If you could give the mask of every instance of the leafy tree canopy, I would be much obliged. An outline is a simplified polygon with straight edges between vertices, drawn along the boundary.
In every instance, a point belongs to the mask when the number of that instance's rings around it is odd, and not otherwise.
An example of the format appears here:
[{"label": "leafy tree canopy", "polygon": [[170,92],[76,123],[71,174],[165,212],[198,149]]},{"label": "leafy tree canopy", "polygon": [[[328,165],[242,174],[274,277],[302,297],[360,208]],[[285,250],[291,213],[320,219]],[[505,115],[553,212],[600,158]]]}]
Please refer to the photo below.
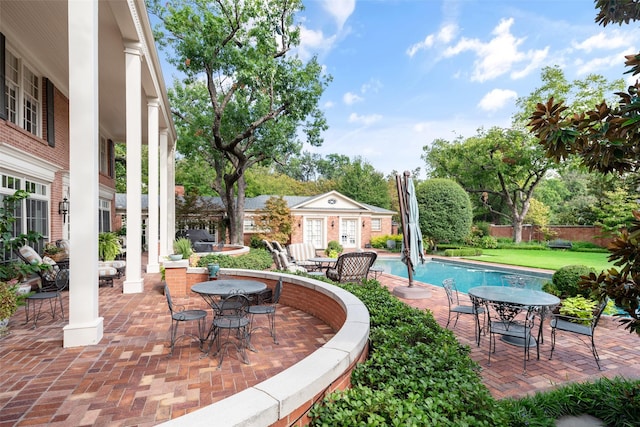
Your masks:
[{"label": "leafy tree canopy", "polygon": [[337,191],[357,201],[388,209],[391,207],[391,200],[387,183],[382,173],[375,170],[372,165],[361,158],[357,157],[349,165],[344,167],[342,174],[337,180]]},{"label": "leafy tree canopy", "polygon": [[229,218],[229,235],[232,243],[240,243],[242,238],[246,183],[245,172],[256,164],[281,160],[299,151],[304,141],[315,147],[321,144],[321,132],[326,129],[326,122],[317,104],[329,80],[314,57],[305,64],[290,51],[299,44],[300,31],[294,22],[295,14],[302,9],[302,0],[217,0],[175,0],[166,3],[160,0],[150,0],[149,10],[161,20],[154,33],[160,45],[170,52],[169,62],[187,77],[181,81],[176,81],[169,93],[179,137],[177,150],[187,158],[196,157],[208,163],[213,169],[212,188],[221,196]]}]

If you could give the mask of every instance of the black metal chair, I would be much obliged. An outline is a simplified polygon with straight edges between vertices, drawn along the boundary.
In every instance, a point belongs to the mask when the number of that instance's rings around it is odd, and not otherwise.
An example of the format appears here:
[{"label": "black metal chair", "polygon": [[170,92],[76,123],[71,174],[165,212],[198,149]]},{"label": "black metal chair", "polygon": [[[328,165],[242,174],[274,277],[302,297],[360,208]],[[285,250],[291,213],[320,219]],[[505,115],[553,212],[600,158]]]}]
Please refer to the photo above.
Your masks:
[{"label": "black metal chair", "polygon": [[370,268],[374,263],[377,257],[376,252],[353,252],[342,254],[338,257],[335,267],[327,269],[326,274],[327,278],[337,282],[360,282],[366,279]]},{"label": "black metal chair", "polygon": [[[454,329],[457,324],[458,319],[461,314],[473,315],[476,324],[475,329],[475,334],[476,344],[480,346],[480,335],[481,331],[480,322],[480,314],[485,314],[485,309],[481,307],[478,301],[470,297],[468,304],[461,304],[459,294],[454,279],[445,279],[442,284],[443,287],[446,293],[449,307],[447,325],[446,323],[446,328],[448,328],[452,317],[452,313],[455,313],[455,319],[453,327]],[[484,317],[482,324],[485,324]]]},{"label": "black metal chair", "polygon": [[505,341],[521,346],[523,349],[523,360],[524,368],[523,372],[526,376],[526,364],[530,357],[530,347],[533,341],[535,344],[537,355],[537,359],[539,359],[539,343],[533,332],[537,315],[536,307],[495,301],[484,301],[488,322],[488,330],[490,334],[489,345],[489,366],[491,363],[491,353],[495,351],[495,335],[501,335]]},{"label": "black metal chair", "polygon": [[253,324],[255,315],[266,315],[268,318],[269,324],[268,328],[271,336],[275,344],[279,344],[276,335],[275,320],[276,308],[282,292],[283,283],[281,277],[276,284],[274,291],[270,300],[264,302],[256,305],[250,305],[247,309],[250,319],[249,333],[251,338],[254,331],[266,327],[254,327]]},{"label": "black metal chair", "polygon": [[34,329],[37,325],[37,321],[40,317],[42,313],[42,305],[48,300],[52,320],[56,320],[57,306],[59,303],[62,320],[64,320],[64,310],[61,292],[67,288],[69,283],[69,269],[62,269],[57,272],[55,280],[55,289],[51,290],[46,290],[42,287],[40,291],[28,296],[25,300],[25,307],[26,319],[25,324],[29,323],[30,313],[32,314],[33,324]]},{"label": "black metal chair", "polygon": [[590,318],[581,318],[552,313],[550,324],[552,329],[551,334],[552,341],[551,346],[551,351],[549,359],[551,359],[554,351],[557,331],[561,331],[568,332],[589,337],[591,342],[591,351],[599,369],[601,369],[599,358],[594,339],[594,333],[600,318],[605,309],[608,302],[608,298],[600,302],[593,314]]},{"label": "black metal chair", "polygon": [[233,346],[241,356],[243,363],[250,364],[246,354],[246,349],[249,345],[249,331],[250,319],[247,313],[247,309],[250,303],[246,295],[239,293],[233,293],[224,298],[220,304],[213,322],[213,333],[210,344],[208,354],[215,341],[216,349],[214,355],[220,354],[218,369],[222,365],[225,354],[228,353],[228,347]]},{"label": "black metal chair", "polygon": [[41,257],[34,248],[28,245],[25,245],[15,251],[18,256],[24,263],[34,265],[44,265],[48,264],[49,268],[42,269],[38,269],[37,273],[41,280],[40,291],[55,291],[56,287],[56,277],[60,269],[60,268],[55,261],[48,257]]},{"label": "black metal chair", "polygon": [[[176,342],[183,337],[191,337],[198,340],[200,349],[201,349],[205,340],[206,320],[207,313],[205,310],[179,309],[180,306],[174,304],[171,297],[169,287],[165,284],[164,291],[171,316],[172,321],[170,329],[170,355],[172,355]],[[190,321],[198,321],[198,336],[186,333],[177,337],[178,325],[182,322],[187,322]]]}]

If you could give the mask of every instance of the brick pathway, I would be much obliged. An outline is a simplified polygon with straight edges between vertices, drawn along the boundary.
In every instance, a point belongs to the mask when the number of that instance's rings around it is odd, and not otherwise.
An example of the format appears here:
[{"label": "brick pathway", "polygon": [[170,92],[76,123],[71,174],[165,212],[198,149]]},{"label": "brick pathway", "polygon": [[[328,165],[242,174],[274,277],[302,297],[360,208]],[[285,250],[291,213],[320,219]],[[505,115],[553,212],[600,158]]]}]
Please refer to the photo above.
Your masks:
[{"label": "brick pathway", "polygon": [[[527,375],[523,375],[523,352],[522,348],[509,345],[497,340],[495,353],[491,355],[491,366],[487,366],[488,358],[488,336],[481,336],[480,348],[475,345],[474,322],[473,317],[462,315],[454,329],[452,320],[450,327],[461,343],[470,346],[472,359],[480,364],[483,381],[495,398],[518,397],[549,389],[567,382],[580,382],[605,376],[609,377],[622,376],[630,378],[640,378],[640,337],[625,330],[619,326],[617,320],[606,316],[602,318],[596,329],[595,338],[602,370],[599,370],[591,353],[589,338],[558,332],[553,358],[549,360],[551,338],[548,322],[544,326],[544,343],[540,345],[540,360],[535,360],[535,349],[531,349],[532,358],[527,363]],[[447,323],[448,307],[444,288],[414,282],[416,286],[427,286],[430,291],[430,298],[418,300],[403,300],[408,304],[417,308],[431,310],[439,324],[444,327]],[[407,280],[384,273],[378,279],[390,289],[408,284]]]},{"label": "brick pathway", "polygon": [[[11,334],[0,341],[0,427],[17,425],[82,426],[151,426],[209,404],[257,383],[292,365],[324,344],[334,334],[325,324],[301,311],[279,306],[277,318],[280,345],[275,345],[264,330],[255,334],[252,341],[258,353],[247,352],[252,364],[244,366],[232,352],[218,371],[216,358],[202,358],[196,344],[186,340],[180,342],[172,357],[168,357],[167,332],[170,321],[165,299],[161,292],[160,279],[158,275],[145,275],[145,293],[123,295],[120,281],[112,288],[100,288],[100,315],[104,317],[104,339],[96,346],[62,349],[62,321],[41,320],[35,330],[24,324],[24,312],[22,308],[11,320]],[[541,359],[528,362],[528,376],[522,376],[522,350],[499,342],[491,366],[487,366],[488,340],[483,336],[480,349],[475,346],[472,319],[462,316],[454,331],[461,343],[471,346],[471,357],[481,365],[484,382],[496,398],[520,396],[570,381],[582,381],[603,376],[640,377],[640,338],[622,330],[614,321],[608,320],[599,325],[596,337],[604,371],[598,371],[587,345],[578,338],[570,336],[559,337],[553,360],[548,360],[550,338],[541,347]],[[444,289],[431,286],[431,298],[406,302],[414,306],[431,310],[442,327],[446,324],[447,308]],[[406,284],[406,280],[385,274],[378,278],[389,288]],[[203,300],[196,295],[176,301],[194,307],[207,308]]]}]

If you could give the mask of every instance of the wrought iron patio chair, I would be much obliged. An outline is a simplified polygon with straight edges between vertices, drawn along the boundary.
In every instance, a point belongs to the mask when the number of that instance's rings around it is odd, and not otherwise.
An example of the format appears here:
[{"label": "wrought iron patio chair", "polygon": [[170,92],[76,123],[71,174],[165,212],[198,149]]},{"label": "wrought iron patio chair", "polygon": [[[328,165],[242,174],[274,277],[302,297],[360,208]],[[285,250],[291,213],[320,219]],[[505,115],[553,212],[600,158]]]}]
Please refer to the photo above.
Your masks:
[{"label": "wrought iron patio chair", "polygon": [[326,274],[327,278],[341,283],[344,282],[362,282],[362,280],[366,279],[370,268],[374,263],[377,257],[376,252],[352,252],[341,254],[338,258],[335,267],[327,269]]},{"label": "wrought iron patio chair", "polygon": [[550,322],[551,328],[551,351],[549,359],[552,358],[555,345],[557,330],[589,337],[591,350],[593,356],[599,369],[601,369],[599,361],[599,356],[596,347],[594,337],[594,333],[601,316],[605,309],[608,302],[608,298],[604,298],[595,309],[593,315],[589,318],[581,318],[552,313]]},{"label": "wrought iron patio chair", "polygon": [[218,369],[222,364],[225,356],[228,352],[228,347],[233,346],[240,355],[244,364],[250,364],[246,354],[246,349],[249,345],[249,331],[250,319],[247,312],[250,302],[247,296],[241,293],[233,293],[224,298],[220,304],[220,308],[215,317],[213,323],[213,333],[209,348],[209,353],[215,342],[216,349],[214,355],[220,354],[219,358]]},{"label": "wrought iron patio chair", "polygon": [[25,307],[26,319],[25,324],[29,323],[30,313],[31,313],[33,321],[33,327],[37,327],[37,321],[40,317],[42,313],[42,305],[48,300],[52,320],[56,320],[57,306],[59,303],[62,320],[64,320],[64,310],[61,292],[67,288],[69,283],[69,269],[62,269],[57,272],[55,280],[55,290],[42,290],[31,295],[25,299]]},{"label": "wrought iron patio chair", "polygon": [[517,345],[521,345],[523,349],[523,372],[526,376],[526,364],[530,357],[530,347],[533,343],[536,348],[537,359],[539,359],[539,344],[537,338],[533,332],[537,316],[536,307],[517,304],[494,301],[484,301],[488,322],[488,330],[490,335],[489,344],[489,359],[488,364],[491,365],[491,352],[495,353],[495,335],[501,335],[504,341]]},{"label": "wrought iron patio chair", "polygon": [[40,278],[41,283],[40,286],[40,291],[55,291],[57,286],[56,283],[56,277],[60,269],[60,268],[54,260],[48,257],[41,257],[34,248],[29,245],[24,245],[15,252],[21,260],[27,264],[40,265],[48,264],[49,268],[37,270],[37,273]]},{"label": "wrought iron patio chair", "polygon": [[276,308],[282,292],[283,284],[281,277],[276,284],[275,288],[270,300],[255,305],[251,305],[246,309],[250,317],[250,321],[249,334],[252,335],[254,331],[266,327],[254,327],[254,320],[256,315],[266,315],[268,319],[269,324],[268,328],[271,336],[275,344],[279,344],[276,335],[275,320]]},{"label": "wrought iron patio chair", "polygon": [[446,328],[448,328],[452,317],[452,313],[455,313],[454,329],[457,324],[458,319],[461,314],[471,315],[474,316],[475,324],[475,339],[478,346],[480,345],[481,328],[480,317],[481,313],[483,317],[482,325],[484,326],[485,322],[484,316],[485,310],[475,298],[469,297],[469,301],[465,304],[461,303],[459,294],[454,279],[444,279],[442,285],[446,293],[449,307]]},{"label": "wrought iron patio chair", "polygon": [[[191,309],[182,309],[181,306],[175,305],[171,297],[169,287],[165,285],[164,290],[172,321],[170,329],[170,351],[169,355],[172,355],[177,341],[184,337],[191,337],[191,338],[199,341],[199,347],[202,351],[202,347],[205,340],[206,320],[207,313],[205,310]],[[191,334],[186,332],[179,336],[177,335],[178,325],[182,322],[188,322],[191,321],[196,321],[198,324],[198,335]]]}]

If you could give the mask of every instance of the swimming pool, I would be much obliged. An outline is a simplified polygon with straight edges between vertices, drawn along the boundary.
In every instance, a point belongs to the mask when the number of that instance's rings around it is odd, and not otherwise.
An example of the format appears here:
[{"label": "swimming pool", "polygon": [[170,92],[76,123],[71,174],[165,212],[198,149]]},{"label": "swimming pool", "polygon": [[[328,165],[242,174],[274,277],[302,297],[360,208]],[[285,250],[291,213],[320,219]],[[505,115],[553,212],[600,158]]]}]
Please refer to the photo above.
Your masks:
[{"label": "swimming pool", "polygon": [[[503,267],[482,268],[455,260],[426,260],[425,264],[418,264],[415,269],[414,280],[434,285],[441,286],[444,279],[453,278],[459,291],[467,293],[468,289],[475,286],[505,286],[504,277],[515,274],[527,278],[528,283],[526,287],[535,290],[541,290],[542,285],[551,280],[551,274],[540,272],[528,272],[524,273],[520,270]],[[408,277],[406,265],[398,259],[386,258],[378,258],[375,265],[381,267],[387,273],[406,278]]]}]

